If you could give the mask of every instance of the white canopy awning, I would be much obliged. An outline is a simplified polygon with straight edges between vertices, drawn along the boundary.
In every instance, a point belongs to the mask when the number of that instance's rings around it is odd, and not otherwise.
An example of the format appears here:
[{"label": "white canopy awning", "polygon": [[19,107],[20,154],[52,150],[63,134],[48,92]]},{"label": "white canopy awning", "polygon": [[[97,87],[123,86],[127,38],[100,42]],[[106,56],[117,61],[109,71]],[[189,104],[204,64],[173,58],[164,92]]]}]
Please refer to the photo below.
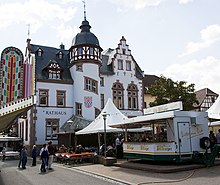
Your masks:
[{"label": "white canopy awning", "polygon": [[106,117],[106,132],[120,132],[123,130],[121,129],[109,127],[110,124],[117,123],[121,123],[123,122],[128,118],[120,112],[113,103],[111,99],[109,98],[104,108],[96,119],[86,127],[83,129],[75,133],[77,135],[87,134],[98,133],[103,133],[104,131],[104,121],[103,116],[104,112],[107,116]]},{"label": "white canopy awning", "polygon": [[213,119],[220,120],[220,96],[219,96],[214,103],[206,112],[208,112],[208,115],[209,119]]}]

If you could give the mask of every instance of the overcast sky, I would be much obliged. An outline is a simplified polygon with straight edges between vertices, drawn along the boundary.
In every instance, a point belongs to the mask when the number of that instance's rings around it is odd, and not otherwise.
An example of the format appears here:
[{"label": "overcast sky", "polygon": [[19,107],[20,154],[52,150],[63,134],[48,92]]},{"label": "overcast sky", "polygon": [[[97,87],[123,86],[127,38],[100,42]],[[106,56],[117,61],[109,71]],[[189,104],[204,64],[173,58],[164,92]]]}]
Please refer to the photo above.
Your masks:
[{"label": "overcast sky", "polygon": [[[116,48],[122,36],[126,38],[127,42],[134,58],[145,74],[163,75],[171,78],[175,81],[183,80],[195,84],[196,90],[203,88],[208,88],[220,94],[220,0],[86,0],[86,17],[92,27],[91,31],[98,37],[101,47],[105,50],[109,48]],[[28,24],[30,24],[30,33],[31,43],[36,44],[57,47],[62,43],[64,44],[66,49],[70,48],[73,37],[80,31],[79,28],[83,19],[83,4],[81,0],[0,0],[0,51],[10,46],[18,47],[24,54],[28,32]]]}]

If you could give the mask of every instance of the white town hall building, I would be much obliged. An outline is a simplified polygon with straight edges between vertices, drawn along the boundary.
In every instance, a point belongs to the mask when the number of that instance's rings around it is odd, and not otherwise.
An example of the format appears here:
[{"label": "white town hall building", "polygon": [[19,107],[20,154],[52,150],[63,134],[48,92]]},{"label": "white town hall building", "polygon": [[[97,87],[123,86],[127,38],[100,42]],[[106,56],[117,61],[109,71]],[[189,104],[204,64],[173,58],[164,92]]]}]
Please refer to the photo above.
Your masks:
[{"label": "white town hall building", "polygon": [[[24,144],[31,146],[32,144],[41,145],[45,143],[49,140],[52,140],[54,144],[57,144],[57,133],[64,131],[68,126],[75,130],[79,130],[83,128],[93,121],[104,107],[110,97],[118,109],[126,116],[130,117],[142,115],[143,105],[143,88],[142,86],[143,72],[133,57],[124,37],[121,38],[118,45],[115,49],[108,49],[104,52],[99,43],[98,38],[90,31],[91,27],[85,17],[80,27],[81,31],[73,38],[71,47],[67,51],[62,43],[59,48],[39,45],[30,43],[30,39],[27,40],[27,44],[26,55],[31,54],[35,59],[35,91],[37,98],[37,103],[35,107],[27,113],[27,115],[19,119],[19,136],[24,139]],[[69,125],[66,123],[74,123],[74,125]]]}]

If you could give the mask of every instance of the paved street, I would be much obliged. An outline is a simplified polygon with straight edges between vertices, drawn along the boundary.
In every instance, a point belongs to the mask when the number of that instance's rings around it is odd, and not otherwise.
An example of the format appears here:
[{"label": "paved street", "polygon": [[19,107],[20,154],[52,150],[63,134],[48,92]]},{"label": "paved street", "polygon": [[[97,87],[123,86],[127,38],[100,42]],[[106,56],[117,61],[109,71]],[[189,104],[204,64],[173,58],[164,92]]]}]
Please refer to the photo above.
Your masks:
[{"label": "paved street", "polygon": [[1,164],[1,177],[2,183],[0,180],[0,184],[7,185],[40,185],[38,184],[45,185],[70,185],[74,184],[81,185],[89,184],[94,185],[101,184],[105,185],[120,184],[108,179],[101,177],[97,177],[93,175],[89,175],[84,173],[80,173],[75,170],[74,171],[67,168],[58,167],[54,166],[54,169],[45,173],[40,173],[39,168],[40,168],[40,164],[39,164],[35,167],[31,167],[30,164],[30,159],[28,162],[27,169],[24,170],[17,167],[18,161],[16,160],[7,160],[4,162],[0,162]]},{"label": "paved street", "polygon": [[214,185],[220,185],[220,166],[216,166],[209,168],[205,168],[181,172],[171,173],[154,173],[138,170],[116,167],[114,166],[108,167],[98,164],[85,164],[76,166],[71,166],[60,164],[53,164],[54,170],[50,171],[45,174],[39,173],[39,169],[40,165],[36,167],[30,167],[30,160],[26,170],[21,170],[17,168],[17,161],[11,160],[7,160],[4,162],[0,162],[1,170],[1,175],[4,181],[3,185],[40,185],[38,184],[47,185],[64,185],[75,184],[80,185],[91,184],[101,184],[105,185],[116,184],[132,184],[130,185],[138,184],[136,185],[153,184],[158,183],[164,185],[170,184],[185,185],[201,185],[205,184]]}]

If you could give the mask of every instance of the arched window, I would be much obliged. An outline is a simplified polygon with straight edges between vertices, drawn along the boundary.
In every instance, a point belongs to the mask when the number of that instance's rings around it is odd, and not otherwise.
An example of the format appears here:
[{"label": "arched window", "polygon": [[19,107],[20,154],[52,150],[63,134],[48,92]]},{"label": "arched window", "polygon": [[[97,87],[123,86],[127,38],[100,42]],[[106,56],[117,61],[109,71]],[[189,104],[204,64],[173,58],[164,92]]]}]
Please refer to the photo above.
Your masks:
[{"label": "arched window", "polygon": [[138,90],[137,85],[133,84],[129,84],[127,89],[128,97],[128,109],[138,109]]},{"label": "arched window", "polygon": [[112,87],[113,95],[113,102],[116,106],[118,109],[123,109],[124,107],[124,89],[122,84],[118,81],[114,83]]}]

